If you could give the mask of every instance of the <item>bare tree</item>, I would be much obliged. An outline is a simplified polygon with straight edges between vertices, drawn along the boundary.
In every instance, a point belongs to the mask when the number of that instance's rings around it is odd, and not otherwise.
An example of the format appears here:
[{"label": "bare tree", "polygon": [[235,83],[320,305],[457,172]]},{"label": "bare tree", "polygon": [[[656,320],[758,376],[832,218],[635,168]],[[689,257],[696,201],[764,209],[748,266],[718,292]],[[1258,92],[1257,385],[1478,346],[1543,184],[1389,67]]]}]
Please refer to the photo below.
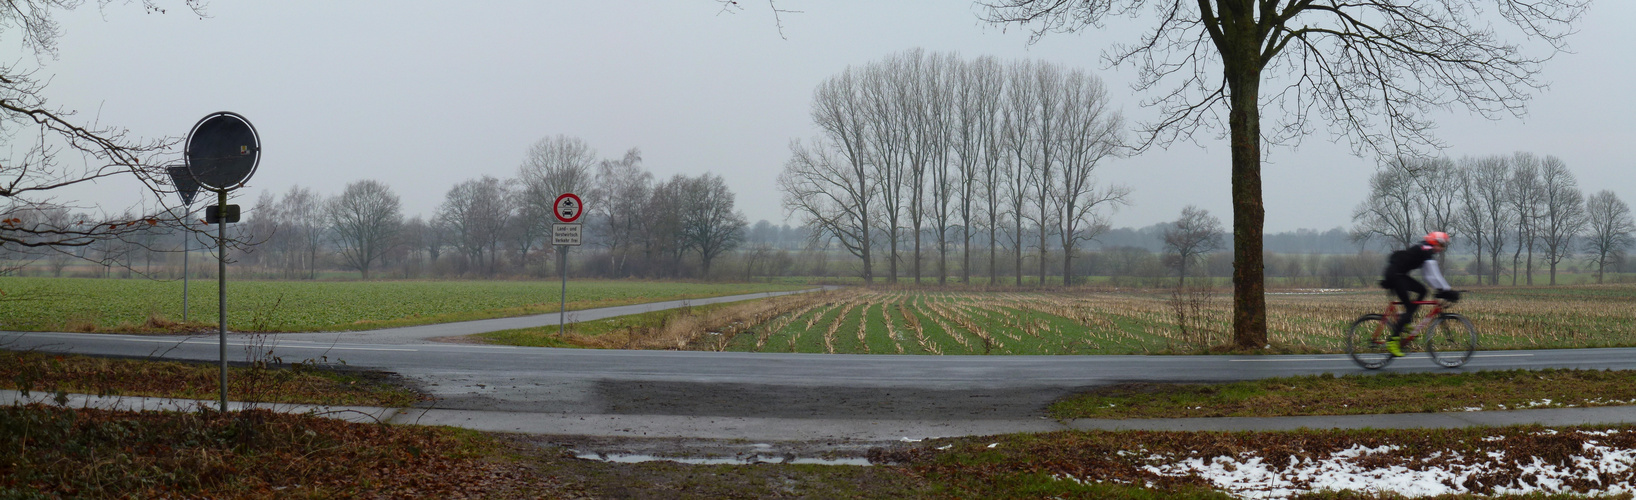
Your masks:
[{"label": "bare tree", "polygon": [[[1512,274],[1512,285],[1516,286],[1518,279],[1518,271],[1524,271],[1526,284],[1532,285],[1533,253],[1537,239],[1544,202],[1544,186],[1540,178],[1540,158],[1530,153],[1519,152],[1513,155],[1511,177],[1508,183],[1509,188],[1507,202],[1516,217],[1513,221],[1515,225],[1516,246],[1513,257]],[[1521,259],[1525,249],[1527,257],[1525,267]]]},{"label": "bare tree", "polygon": [[[972,265],[971,254],[973,228],[979,224],[980,212],[984,207],[976,203],[981,199],[988,204],[989,212],[993,211],[993,200],[986,196],[993,191],[993,186],[984,186],[984,180],[991,177],[998,159],[995,155],[996,121],[1003,84],[1003,73],[997,61],[989,56],[983,56],[970,63],[958,65],[953,92],[955,104],[954,147],[959,171],[958,190],[961,225],[962,269],[961,283],[970,283]],[[993,237],[991,226],[990,241]],[[991,250],[991,270],[993,266]]]},{"label": "bare tree", "polygon": [[[409,278],[418,277],[418,272],[426,270],[420,264],[419,253],[427,247],[422,243],[430,237],[428,233],[432,230],[423,217],[417,214],[404,221],[398,234],[398,241],[397,246],[405,250],[406,257],[401,263],[404,268],[404,277]],[[434,262],[429,253],[425,264],[429,265]]]},{"label": "bare tree", "polygon": [[1022,81],[1013,82],[1014,85],[1034,87],[1034,100],[1027,105],[1035,106],[1038,117],[1028,124],[1035,130],[1032,144],[1034,161],[1027,163],[1027,177],[1032,186],[1034,210],[1030,218],[1038,232],[1039,274],[1041,286],[1045,285],[1047,273],[1047,244],[1051,231],[1058,228],[1057,209],[1053,205],[1055,200],[1052,194],[1055,189],[1061,160],[1058,156],[1065,114],[1063,109],[1064,73],[1060,67],[1047,63],[1036,63]]},{"label": "bare tree", "polygon": [[929,65],[921,80],[924,115],[921,126],[928,129],[923,135],[930,151],[928,155],[931,193],[929,212],[937,246],[938,258],[937,271],[939,284],[945,284],[948,276],[947,262],[956,198],[959,194],[959,167],[953,163],[956,137],[957,115],[955,87],[963,63],[953,54],[932,54],[929,58]]},{"label": "bare tree", "polygon": [[1630,207],[1609,190],[1602,190],[1590,196],[1586,202],[1587,222],[1588,232],[1584,237],[1583,249],[1587,254],[1587,259],[1597,267],[1597,283],[1602,283],[1605,270],[1619,262],[1625,250],[1636,244],[1636,219],[1633,219]]},{"label": "bare tree", "polygon": [[906,179],[911,173],[908,158],[911,140],[903,110],[905,104],[902,98],[907,92],[906,71],[907,59],[920,56],[917,51],[890,57],[883,62],[864,68],[859,88],[866,115],[867,133],[865,137],[869,145],[865,150],[871,155],[866,164],[872,167],[871,175],[879,180],[877,214],[871,213],[871,217],[878,217],[879,226],[885,233],[888,250],[887,260],[888,274],[886,282],[896,284],[898,277],[899,245],[906,215],[905,211],[912,201],[904,195],[910,184]]},{"label": "bare tree", "polygon": [[879,196],[878,170],[871,165],[872,159],[868,112],[859,88],[859,78],[849,69],[838,75],[825,80],[814,92],[812,114],[814,122],[823,132],[825,139],[817,140],[810,149],[793,140],[790,146],[792,156],[778,180],[785,210],[797,214],[805,226],[816,228],[813,237],[833,236],[847,251],[862,260],[862,277],[866,285],[873,282],[872,236],[875,229],[873,203]]},{"label": "bare tree", "polygon": [[1416,175],[1412,177],[1421,200],[1421,228],[1424,232],[1439,231],[1448,231],[1454,228],[1458,201],[1460,196],[1460,173],[1451,159],[1441,158],[1428,158],[1408,159],[1404,162],[1416,165]]},{"label": "bare tree", "polygon": [[1550,284],[1555,285],[1558,264],[1573,254],[1572,239],[1583,231],[1587,222],[1583,195],[1574,177],[1561,160],[1553,156],[1547,156],[1543,159],[1540,177],[1543,185],[1543,212],[1541,220],[1539,239],[1544,246],[1544,257],[1549,267]]},{"label": "bare tree", "polygon": [[639,242],[642,212],[638,209],[650,195],[653,175],[642,167],[641,151],[633,147],[619,160],[603,160],[598,168],[592,193],[591,211],[601,221],[598,225],[599,241],[608,251],[614,273],[622,274],[627,272],[625,265],[628,254]]},{"label": "bare tree", "polygon": [[1037,153],[1034,143],[1042,139],[1035,136],[1033,122],[1039,120],[1036,91],[1038,87],[1025,84],[1033,74],[1034,63],[1030,61],[1020,61],[1010,64],[1002,115],[1002,128],[1007,156],[1005,183],[1006,208],[1013,224],[1009,235],[1015,260],[1015,284],[1021,286],[1023,279],[1023,222],[1026,217],[1025,208],[1033,193],[1029,177],[1035,171],[1032,165],[1038,162]]},{"label": "bare tree", "polygon": [[[555,217],[539,217],[538,214],[552,214],[553,205],[557,197],[566,193],[589,194],[593,179],[592,167],[597,164],[597,153],[580,138],[560,135],[540,139],[530,146],[523,162],[518,169],[518,189],[522,190],[520,210],[535,217],[529,231],[542,237],[549,234]],[[591,210],[597,210],[593,202]]]},{"label": "bare tree", "polygon": [[1353,212],[1352,219],[1354,223],[1352,238],[1356,241],[1362,242],[1377,238],[1384,238],[1397,247],[1407,247],[1414,239],[1420,217],[1419,198],[1414,191],[1411,173],[1400,168],[1401,163],[1394,163],[1389,167],[1379,171],[1370,179],[1370,191],[1367,197]]},{"label": "bare tree", "polygon": [[1483,264],[1484,250],[1488,240],[1488,227],[1484,222],[1481,196],[1477,188],[1476,177],[1477,160],[1470,157],[1463,157],[1458,162],[1453,173],[1458,182],[1457,186],[1459,201],[1451,227],[1470,241],[1475,259],[1475,273],[1479,286],[1483,283],[1486,272]]},{"label": "bare tree", "polygon": [[1061,166],[1052,190],[1053,204],[1057,210],[1058,232],[1063,253],[1063,282],[1065,286],[1073,284],[1072,260],[1078,242],[1094,238],[1109,228],[1107,216],[1100,210],[1126,204],[1130,189],[1122,186],[1098,187],[1094,173],[1103,160],[1115,156],[1121,141],[1122,117],[1109,106],[1105,88],[1100,79],[1079,71],[1069,72],[1062,88],[1061,122],[1058,136]]},{"label": "bare tree", "polygon": [[408,234],[415,237],[410,243],[417,249],[425,251],[427,255],[428,264],[435,266],[442,253],[443,248],[446,244],[448,229],[435,216],[430,220],[424,220],[417,214],[405,224],[410,228]]},{"label": "bare tree", "polygon": [[645,249],[650,256],[648,260],[653,263],[655,256],[664,257],[668,265],[667,273],[675,277],[682,273],[683,260],[687,252],[692,249],[692,242],[686,237],[684,213],[686,200],[692,184],[686,176],[678,174],[656,185],[643,209],[645,214],[644,221]]},{"label": "bare tree", "polygon": [[[527,274],[531,253],[534,249],[548,245],[547,241],[550,237],[545,231],[550,228],[549,223],[556,220],[550,207],[530,202],[529,190],[525,189],[506,189],[504,202],[511,214],[506,220],[503,234],[515,266],[520,273]],[[536,271],[543,273],[543,268]]]},{"label": "bare tree", "polygon": [[497,270],[499,246],[504,237],[504,229],[510,214],[506,201],[506,189],[497,178],[486,175],[478,179],[465,181],[451,188],[437,211],[437,224],[447,228],[452,242],[468,258],[468,263],[488,275],[493,275]]},{"label": "bare tree", "polygon": [[[999,24],[1017,23],[1032,27],[1035,40],[1047,33],[1100,28],[1106,20],[1150,14],[1158,22],[1137,42],[1115,46],[1104,58],[1112,65],[1132,64],[1140,70],[1137,91],[1158,91],[1146,104],[1159,107],[1161,118],[1143,127],[1147,145],[1165,145],[1203,129],[1221,130],[1220,108],[1224,106],[1232,160],[1234,272],[1234,343],[1242,348],[1266,345],[1261,178],[1262,144],[1295,143],[1318,121],[1351,138],[1356,150],[1391,159],[1442,145],[1431,133],[1430,113],[1457,104],[1489,117],[1521,113],[1532,91],[1541,87],[1540,76],[1544,62],[1561,49],[1590,0],[1494,0],[1492,10],[1481,0],[1335,2],[1308,0],[1200,0],[1196,2],[1151,2],[1143,0],[995,0],[989,3],[988,21]],[[1491,11],[1523,37],[1547,43],[1545,54],[1529,56],[1521,47],[1503,41],[1491,15]],[[1269,129],[1261,125],[1263,107],[1280,109]]]},{"label": "bare tree", "polygon": [[732,251],[743,242],[744,230],[747,225],[744,215],[734,209],[735,196],[726,185],[722,177],[707,173],[697,178],[689,179],[687,188],[683,191],[684,199],[683,203],[682,232],[689,246],[697,250],[701,258],[702,276],[709,278],[712,262],[723,253]]},{"label": "bare tree", "polygon": [[403,219],[399,197],[385,184],[374,180],[361,180],[348,184],[341,195],[329,201],[326,208],[326,216],[338,244],[339,252],[346,265],[359,271],[364,279],[369,279],[371,266],[397,244],[397,236],[403,224]]},{"label": "bare tree", "polygon": [[934,117],[940,107],[936,105],[937,55],[926,55],[922,49],[915,48],[902,54],[898,71],[893,77],[898,115],[895,120],[890,120],[905,138],[906,181],[909,197],[904,202],[908,211],[909,229],[913,238],[912,249],[913,261],[911,270],[916,284],[921,283],[923,259],[922,243],[929,202],[925,198],[929,175],[934,171],[936,158],[945,154],[938,136],[938,126]]},{"label": "bare tree", "polygon": [[285,247],[288,249],[286,270],[299,276],[300,271],[305,270],[305,279],[316,279],[317,261],[325,227],[322,197],[310,189],[293,184],[281,199],[275,212],[280,219],[279,228],[286,239]]},{"label": "bare tree", "polygon": [[1209,215],[1208,211],[1192,205],[1184,207],[1178,219],[1163,231],[1163,240],[1166,251],[1172,255],[1172,262],[1178,274],[1178,288],[1184,283],[1189,263],[1206,253],[1220,249],[1223,244],[1221,238],[1223,231],[1219,218]]},{"label": "bare tree", "polygon": [[1502,268],[1499,259],[1508,242],[1517,214],[1509,208],[1509,200],[1511,172],[1510,158],[1502,156],[1489,156],[1475,159],[1469,174],[1475,196],[1472,201],[1478,205],[1479,221],[1487,238],[1486,245],[1490,259],[1489,278],[1490,285],[1497,285]]},{"label": "bare tree", "polygon": [[[55,59],[61,30],[54,17],[58,11],[76,9],[83,2],[56,0],[15,0],[0,8],[0,33],[34,54],[32,67],[22,57],[9,64],[0,64],[0,141],[8,146],[8,156],[0,160],[0,250],[32,257],[42,255],[96,259],[116,252],[87,253],[80,250],[96,245],[112,248],[108,242],[132,240],[160,225],[186,229],[185,212],[165,207],[167,193],[174,193],[164,165],[175,158],[172,148],[179,141],[175,138],[146,139],[133,136],[123,128],[100,125],[95,119],[83,120],[73,111],[50,105],[45,93],[50,77],[36,78],[46,60]],[[119,214],[82,215],[68,218],[36,217],[40,214],[91,210],[60,199],[63,188],[115,179],[131,181],[155,198]],[[148,11],[164,11],[152,2],[143,2]],[[198,12],[198,2],[188,1],[186,6]],[[109,2],[98,2],[99,9]]]},{"label": "bare tree", "polygon": [[[1004,108],[1000,96],[996,95],[994,105],[995,121],[984,133],[983,163],[982,170],[983,186],[981,190],[986,218],[988,258],[988,285],[998,284],[998,264],[999,236],[1001,225],[1005,220],[1004,213],[1007,205],[1001,199],[1003,191],[1002,186],[1010,171],[1006,147],[1008,143],[1005,139],[1006,124],[1000,118]],[[984,71],[992,72],[992,79],[996,81],[994,88],[997,94],[1004,91],[1005,69],[996,62]]]},{"label": "bare tree", "polygon": [[1456,205],[1460,198],[1462,177],[1452,161],[1444,158],[1410,158],[1397,158],[1371,177],[1369,195],[1353,212],[1352,238],[1361,242],[1376,239],[1386,240],[1389,246],[1406,247],[1420,241],[1421,236],[1431,231],[1452,231],[1456,222]]},{"label": "bare tree", "polygon": [[[827,79],[814,93],[814,120],[825,132],[813,148],[791,147],[797,154],[785,171],[801,175],[785,178],[786,208],[812,214],[859,208],[870,220],[847,230],[864,236],[841,238],[849,249],[886,247],[889,283],[898,274],[899,242],[910,245],[911,270],[918,284],[925,276],[924,237],[936,238],[938,283],[947,282],[949,245],[958,224],[960,244],[964,249],[962,281],[970,282],[973,233],[986,226],[988,233],[990,283],[997,279],[998,240],[1008,238],[1015,260],[1016,282],[1021,285],[1026,241],[1034,240],[1040,251],[1040,273],[1047,273],[1052,233],[1058,233],[1070,247],[1095,234],[1092,212],[1100,207],[1089,171],[1115,150],[1106,126],[1112,113],[1104,112],[1105,92],[1085,74],[1026,60],[1003,65],[989,57],[968,64],[952,54],[927,53],[917,48]],[[816,196],[823,189],[841,189],[830,196],[852,197],[869,192],[869,203],[841,202]],[[825,183],[846,185],[824,187],[802,179],[816,174],[832,177]],[[836,169],[850,164],[851,173]],[[1064,223],[1074,226],[1062,235]],[[903,241],[904,232],[915,240]]]}]

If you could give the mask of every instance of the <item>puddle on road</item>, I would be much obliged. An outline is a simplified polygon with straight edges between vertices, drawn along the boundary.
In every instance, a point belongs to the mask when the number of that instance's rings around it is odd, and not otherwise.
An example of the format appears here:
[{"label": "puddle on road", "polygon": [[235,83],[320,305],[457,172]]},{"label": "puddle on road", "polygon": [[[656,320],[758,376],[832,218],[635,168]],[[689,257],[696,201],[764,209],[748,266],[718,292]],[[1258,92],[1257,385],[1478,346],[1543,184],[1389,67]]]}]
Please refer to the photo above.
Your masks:
[{"label": "puddle on road", "polygon": [[723,457],[664,457],[642,454],[575,453],[576,458],[616,463],[637,463],[657,461],[666,461],[698,465],[740,465],[763,464],[801,464],[824,465],[865,466],[872,465],[867,458],[858,457],[850,458],[807,458],[788,456],[774,456],[755,454],[747,456]]}]

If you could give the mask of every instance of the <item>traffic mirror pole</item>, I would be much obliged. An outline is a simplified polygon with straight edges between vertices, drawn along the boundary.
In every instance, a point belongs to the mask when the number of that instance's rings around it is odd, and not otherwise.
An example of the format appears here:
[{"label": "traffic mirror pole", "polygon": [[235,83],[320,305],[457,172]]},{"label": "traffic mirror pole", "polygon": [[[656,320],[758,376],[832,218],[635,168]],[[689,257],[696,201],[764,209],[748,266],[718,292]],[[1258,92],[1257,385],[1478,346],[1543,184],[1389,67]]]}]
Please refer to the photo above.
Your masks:
[{"label": "traffic mirror pole", "polygon": [[[172,174],[180,193],[189,193],[195,186],[207,188],[217,193],[217,205],[206,211],[206,224],[217,223],[218,293],[219,375],[220,409],[224,414],[228,411],[227,392],[228,388],[226,308],[226,288],[227,274],[225,225],[239,221],[239,206],[228,204],[228,192],[243,186],[245,181],[254,173],[259,162],[261,147],[259,136],[252,125],[243,117],[233,112],[215,112],[197,122],[187,136],[184,156],[186,176]],[[184,203],[189,195],[184,194]]]},{"label": "traffic mirror pole", "polygon": [[[225,291],[226,281],[225,237],[226,217],[220,217],[218,221],[218,287],[219,333],[220,387],[220,408],[223,413],[228,412],[227,397],[228,377],[226,355],[227,346],[226,333],[226,295]],[[224,210],[227,203],[227,190],[220,190],[218,196],[218,213]]]},{"label": "traffic mirror pole", "polygon": [[182,304],[183,308],[182,315],[182,321],[184,325],[187,323],[188,313],[188,283],[189,285],[188,255],[190,248],[190,240],[192,236],[189,232],[189,223],[188,219],[191,215],[185,209],[182,221],[182,234],[184,238],[184,251],[183,255],[184,261],[183,278],[184,290]]}]

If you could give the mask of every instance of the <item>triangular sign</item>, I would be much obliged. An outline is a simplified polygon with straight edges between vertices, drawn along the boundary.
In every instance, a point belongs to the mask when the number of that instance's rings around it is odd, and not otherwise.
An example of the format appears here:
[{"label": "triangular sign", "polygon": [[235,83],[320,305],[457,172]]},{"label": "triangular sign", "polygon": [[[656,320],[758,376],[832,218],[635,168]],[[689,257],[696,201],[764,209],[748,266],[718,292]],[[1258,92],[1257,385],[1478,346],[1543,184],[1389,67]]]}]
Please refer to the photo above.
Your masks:
[{"label": "triangular sign", "polygon": [[186,166],[172,166],[167,169],[177,193],[182,200],[184,206],[190,205],[198,191],[200,185]]}]

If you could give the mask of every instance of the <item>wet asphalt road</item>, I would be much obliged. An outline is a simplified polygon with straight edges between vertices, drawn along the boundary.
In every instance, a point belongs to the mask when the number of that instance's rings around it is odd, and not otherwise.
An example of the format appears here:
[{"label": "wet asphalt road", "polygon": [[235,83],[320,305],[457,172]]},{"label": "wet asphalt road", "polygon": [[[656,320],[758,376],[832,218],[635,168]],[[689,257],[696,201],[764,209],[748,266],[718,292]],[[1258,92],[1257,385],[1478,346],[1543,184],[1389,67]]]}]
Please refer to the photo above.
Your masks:
[{"label": "wet asphalt road", "polygon": [[[287,335],[229,335],[228,361],[244,362],[254,353],[270,352],[288,362],[307,360],[396,373],[438,399],[436,407],[554,414],[710,416],[772,418],[881,419],[1006,419],[1040,417],[1051,401],[1068,394],[1110,384],[1164,382],[1217,382],[1297,375],[1364,373],[1343,355],[1191,356],[919,356],[564,349],[411,342],[364,332]],[[56,352],[189,361],[217,361],[219,348],[216,336],[146,336],[36,332],[0,332],[0,347]],[[1636,348],[1481,352],[1460,371],[1524,368],[1636,369]],[[1445,371],[1420,354],[1397,360],[1386,371]]]}]

